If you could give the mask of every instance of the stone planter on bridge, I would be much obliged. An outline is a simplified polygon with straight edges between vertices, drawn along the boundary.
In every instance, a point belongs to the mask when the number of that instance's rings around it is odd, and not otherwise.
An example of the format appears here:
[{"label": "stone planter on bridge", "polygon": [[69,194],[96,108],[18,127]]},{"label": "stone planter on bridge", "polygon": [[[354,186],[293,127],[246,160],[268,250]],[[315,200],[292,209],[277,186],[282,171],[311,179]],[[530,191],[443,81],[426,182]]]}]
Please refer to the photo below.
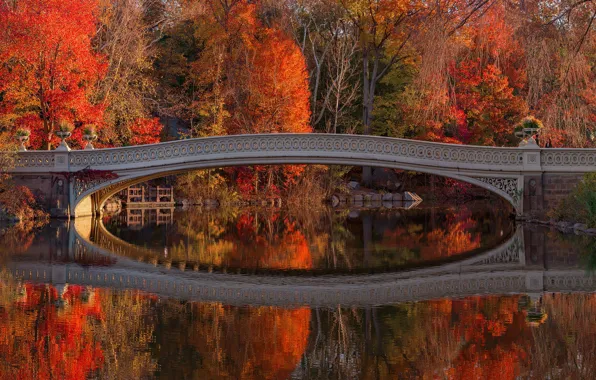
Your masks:
[{"label": "stone planter on bridge", "polygon": [[27,151],[27,149],[25,145],[25,143],[29,141],[29,136],[17,136],[17,140],[19,141],[19,151]]},{"label": "stone planter on bridge", "polygon": [[66,139],[70,137],[71,136],[71,132],[67,131],[58,131],[54,133],[61,139],[61,143],[60,144],[56,149],[58,151],[69,151],[71,150],[66,141]]},{"label": "stone planter on bridge", "polygon": [[20,128],[16,131],[15,137],[19,142],[19,151],[27,151],[25,144],[29,139],[30,135],[30,131],[28,129]]},{"label": "stone planter on bridge", "polygon": [[87,143],[84,149],[87,150],[91,150],[95,149],[92,143],[93,141],[97,140],[97,135],[93,134],[85,134],[84,133],[83,138]]}]

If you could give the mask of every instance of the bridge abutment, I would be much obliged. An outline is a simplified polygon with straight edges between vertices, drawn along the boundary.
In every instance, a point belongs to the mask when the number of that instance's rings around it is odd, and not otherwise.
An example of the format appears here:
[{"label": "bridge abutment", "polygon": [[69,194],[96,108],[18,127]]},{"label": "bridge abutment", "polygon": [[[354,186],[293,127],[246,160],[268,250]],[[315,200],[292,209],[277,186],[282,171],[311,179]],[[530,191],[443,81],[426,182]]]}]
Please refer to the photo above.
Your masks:
[{"label": "bridge abutment", "polygon": [[544,199],[543,195],[544,189],[541,172],[540,174],[525,175],[523,179],[523,209],[525,214],[542,213],[544,212]]},{"label": "bridge abutment", "polygon": [[553,209],[559,206],[560,203],[571,194],[576,187],[583,179],[583,174],[571,173],[545,173],[543,176],[543,189],[544,207],[546,210]]},{"label": "bridge abutment", "polygon": [[563,200],[570,196],[573,191],[582,180],[584,174],[578,173],[546,173],[524,175],[524,182],[523,212],[525,216],[535,218],[546,218],[549,211],[557,208]]},{"label": "bridge abutment", "polygon": [[51,214],[49,215],[54,218],[68,218],[72,215],[71,210],[71,201],[70,182],[67,175],[61,174],[47,173],[49,174],[28,175],[30,174],[16,175],[11,176],[13,181],[17,186],[24,186],[30,189],[41,207]]}]

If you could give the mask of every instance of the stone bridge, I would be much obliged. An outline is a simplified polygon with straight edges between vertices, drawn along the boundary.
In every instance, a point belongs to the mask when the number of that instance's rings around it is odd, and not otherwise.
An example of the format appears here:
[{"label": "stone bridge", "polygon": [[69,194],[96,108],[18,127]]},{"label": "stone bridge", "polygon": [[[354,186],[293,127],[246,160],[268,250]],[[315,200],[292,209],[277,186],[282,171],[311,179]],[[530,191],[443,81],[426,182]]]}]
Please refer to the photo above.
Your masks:
[{"label": "stone bridge", "polygon": [[[510,202],[517,213],[540,212],[562,199],[577,183],[584,173],[595,171],[596,149],[542,149],[534,144],[516,148],[489,147],[448,144],[376,136],[321,134],[260,134],[256,135],[238,135],[181,140],[150,145],[106,149],[84,150],[29,151],[16,153],[12,173],[17,182],[46,197],[46,202],[53,216],[76,217],[99,214],[105,201],[112,195],[125,188],[139,182],[196,169],[251,165],[302,164],[331,164],[395,168],[445,176],[470,183],[489,190]],[[118,178],[96,175],[95,179],[80,176],[87,169],[110,173]]]},{"label": "stone bridge", "polygon": [[[103,229],[95,230],[98,224],[87,218],[79,218],[69,227],[62,252],[70,251],[73,257],[103,257],[106,264],[89,266],[71,261],[40,262],[35,254],[33,260],[25,256],[15,256],[8,267],[14,276],[22,280],[58,285],[74,284],[117,289],[133,289],[184,300],[245,305],[312,306],[331,307],[339,305],[367,306],[410,301],[417,301],[447,297],[456,298],[477,295],[523,293],[538,296],[544,292],[596,291],[596,277],[577,267],[556,267],[528,262],[526,256],[523,230],[520,226],[511,237],[494,249],[473,257],[432,267],[398,272],[367,275],[288,276],[262,275],[242,275],[226,273],[210,273],[181,265],[168,266],[142,260],[143,250],[122,255],[127,248],[108,236],[96,237],[98,244],[88,240],[91,234],[111,234]],[[110,250],[119,247],[119,255]]]}]

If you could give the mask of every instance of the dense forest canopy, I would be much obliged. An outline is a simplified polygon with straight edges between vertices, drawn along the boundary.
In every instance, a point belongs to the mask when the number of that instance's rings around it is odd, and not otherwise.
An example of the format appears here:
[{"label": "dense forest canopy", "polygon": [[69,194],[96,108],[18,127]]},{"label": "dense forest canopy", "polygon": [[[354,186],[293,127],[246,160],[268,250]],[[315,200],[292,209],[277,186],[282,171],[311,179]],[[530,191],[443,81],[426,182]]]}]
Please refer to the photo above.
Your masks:
[{"label": "dense forest canopy", "polygon": [[160,138],[172,137],[173,127],[191,136],[238,133],[327,131],[336,133],[353,132],[477,144],[501,145],[513,143],[512,127],[529,113],[543,120],[547,135],[560,145],[585,146],[592,142],[596,120],[595,67],[596,42],[593,31],[596,8],[595,1],[493,0],[439,0],[435,1],[371,0],[177,0],[3,0],[0,5],[0,126],[5,133],[22,126],[31,129],[33,147],[47,146],[61,119],[75,123],[74,136],[86,124],[97,125],[102,145],[125,145],[156,141],[164,124],[170,127]]}]

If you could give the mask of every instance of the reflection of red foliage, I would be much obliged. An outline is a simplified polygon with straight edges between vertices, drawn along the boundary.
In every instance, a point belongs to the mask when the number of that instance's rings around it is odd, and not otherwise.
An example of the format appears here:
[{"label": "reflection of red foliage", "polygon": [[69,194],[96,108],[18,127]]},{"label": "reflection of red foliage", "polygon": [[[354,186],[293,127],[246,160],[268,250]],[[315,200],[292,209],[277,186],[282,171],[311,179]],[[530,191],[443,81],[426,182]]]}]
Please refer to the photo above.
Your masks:
[{"label": "reflection of red foliage", "polygon": [[452,312],[459,318],[454,333],[463,338],[466,343],[462,348],[450,371],[451,378],[470,379],[514,379],[518,377],[527,357],[525,345],[529,338],[523,334],[528,332],[524,313],[519,311],[518,302],[519,297],[474,297],[459,301],[453,301]]},{"label": "reflection of red foliage", "polygon": [[472,221],[462,221],[451,225],[444,229],[440,228],[434,230],[427,234],[426,238],[428,242],[428,246],[421,250],[421,259],[434,259],[453,256],[459,254],[469,252],[480,247],[480,233],[474,234],[468,231],[466,227]]},{"label": "reflection of red foliage", "polygon": [[[312,257],[308,243],[302,233],[296,229],[296,224],[286,219],[280,222],[278,213],[269,214],[267,219],[261,222],[262,224],[257,223],[258,218],[246,212],[238,217],[237,232],[240,242],[236,244],[236,248],[231,256],[227,258],[226,265],[248,268],[293,269],[312,269]],[[269,233],[265,230],[265,226],[273,226],[274,230]]]},{"label": "reflection of red foliage", "polygon": [[398,228],[392,231],[385,231],[384,242],[387,246],[406,247],[415,250],[419,250],[419,259],[430,261],[454,256],[467,253],[480,247],[481,243],[481,233],[476,232],[478,225],[467,209],[463,209],[452,214],[448,214],[445,221],[441,225],[441,227],[428,231],[412,232],[403,228]]},{"label": "reflection of red foliage", "polygon": [[[24,294],[22,298],[4,312],[0,321],[0,354],[10,366],[0,365],[0,378],[12,378],[23,379],[27,378],[44,379],[56,378],[65,379],[84,379],[93,371],[99,369],[103,362],[103,353],[99,343],[95,341],[89,326],[90,321],[102,319],[101,307],[92,294],[88,295],[91,301],[83,301],[84,288],[70,285],[61,298],[55,287],[26,284],[23,288]],[[64,306],[57,307],[56,302],[65,302]]]},{"label": "reflection of red foliage", "polygon": [[35,237],[36,232],[33,228],[28,228],[22,222],[13,226],[9,227],[2,237],[2,245],[3,251],[11,255],[18,253],[24,253],[29,249]]}]

